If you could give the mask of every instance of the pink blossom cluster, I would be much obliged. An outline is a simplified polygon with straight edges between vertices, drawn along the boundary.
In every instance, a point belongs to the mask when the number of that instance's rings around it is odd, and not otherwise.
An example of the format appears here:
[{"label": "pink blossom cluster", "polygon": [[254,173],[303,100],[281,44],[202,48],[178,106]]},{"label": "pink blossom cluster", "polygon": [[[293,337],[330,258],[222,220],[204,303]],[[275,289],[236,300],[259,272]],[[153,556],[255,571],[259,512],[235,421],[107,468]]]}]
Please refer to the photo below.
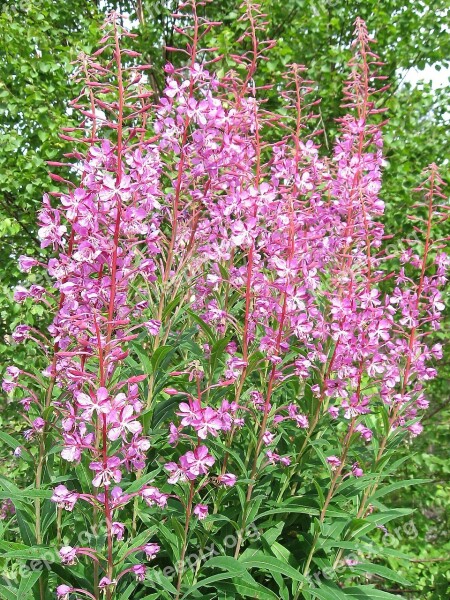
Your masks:
[{"label": "pink blossom cluster", "polygon": [[[22,385],[20,369],[9,367],[3,387],[8,393],[19,387],[30,427],[23,433],[27,441],[46,433],[45,408],[52,404],[57,413],[63,460],[74,466],[86,460],[95,494],[82,493],[61,484],[54,489],[52,499],[59,508],[72,512],[80,500],[102,513],[107,529],[107,558],[98,587],[109,593],[127,572],[143,581],[147,567],[141,562],[114,573],[113,545],[130,535],[117,513],[138,498],[148,507],[165,510],[171,497],[183,504],[188,518],[206,519],[209,510],[204,490],[210,481],[231,489],[239,479],[227,466],[228,454],[219,456],[212,442],[223,441],[231,450],[235,437],[256,431],[257,440],[249,480],[255,480],[260,469],[296,466],[296,439],[309,440],[321,418],[335,429],[344,424],[348,440],[354,432],[364,444],[374,437],[369,421],[380,405],[387,411],[390,430],[407,429],[413,436],[421,432],[420,415],[428,407],[423,384],[437,374],[431,363],[443,354],[439,344],[429,345],[426,334],[437,329],[444,306],[441,294],[450,260],[432,244],[429,232],[433,220],[441,218],[442,180],[432,164],[419,191],[425,200],[419,206],[427,230],[422,257],[406,250],[401,257],[402,266],[387,294],[381,290],[389,275],[382,251],[385,232],[380,220],[385,207],[380,197],[383,160],[380,116],[372,97],[380,75],[364,22],[357,20],[355,55],[344,94],[348,113],[343,119],[331,159],[324,157],[307,125],[315,119],[312,83],[303,78],[304,68],[292,64],[287,74],[283,96],[286,116],[265,111],[263,92],[250,82],[257,62],[270,44],[235,59],[248,70],[243,80],[235,73],[220,78],[212,72],[214,59],[201,61],[193,45],[189,65],[178,69],[167,63],[165,91],[153,106],[143,76],[144,68],[126,62],[134,53],[119,46],[126,34],[111,17],[100,45],[113,56],[107,68],[85,56],[79,64],[85,90],[73,104],[82,114],[81,126],[64,133],[85,150],[71,153],[78,179],[77,186],[69,181],[67,193],[45,195],[39,218],[41,247],[54,250],[46,267],[53,289],[18,286],[15,300],[43,302],[55,310],[49,341],[40,332],[21,325],[13,334],[17,343],[32,338],[46,353],[50,364],[41,376],[28,373],[34,385]],[[152,410],[155,373],[135,368],[140,352],[155,357],[159,347],[178,336],[175,309],[178,303],[201,338],[200,322],[224,341],[223,356],[207,378],[204,367],[216,351],[207,340],[201,359],[188,357],[186,370],[170,374],[178,382],[162,391],[166,396],[185,395],[169,428],[169,444],[158,449],[166,475],[157,487],[146,484],[128,494],[124,483],[147,467],[151,441],[146,415]],[[325,458],[333,476],[363,476],[363,467],[344,453]],[[61,563],[72,566],[83,556],[102,562],[95,549],[65,545],[60,550]],[[150,542],[133,549],[152,561],[159,551],[158,543]],[[45,403],[33,388],[43,379],[51,382]],[[285,382],[295,382],[296,396],[286,399],[281,391]],[[41,263],[23,256],[19,262],[25,273]],[[61,584],[57,594],[62,600],[78,590]],[[164,491],[176,484],[182,487],[180,494]],[[195,15],[195,28],[208,25]],[[183,490],[189,488],[188,502],[183,501]],[[315,409],[307,408],[307,395]]]}]

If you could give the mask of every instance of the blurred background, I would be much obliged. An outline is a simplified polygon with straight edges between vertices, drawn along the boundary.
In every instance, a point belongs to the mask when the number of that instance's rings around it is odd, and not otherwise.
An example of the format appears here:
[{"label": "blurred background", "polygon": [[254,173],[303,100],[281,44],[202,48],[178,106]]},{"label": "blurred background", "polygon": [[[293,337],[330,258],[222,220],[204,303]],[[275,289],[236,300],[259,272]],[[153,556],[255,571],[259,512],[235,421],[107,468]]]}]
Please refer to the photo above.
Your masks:
[{"label": "blurred background", "polygon": [[[122,14],[126,25],[139,34],[133,45],[143,56],[143,62],[155,65],[149,79],[157,97],[163,86],[163,66],[170,58],[165,48],[180,43],[171,14],[178,4],[172,0],[125,0],[116,2],[97,0],[0,0],[0,371],[13,362],[18,366],[34,359],[28,351],[11,344],[10,333],[19,322],[42,327],[46,319],[41,305],[16,305],[12,299],[13,288],[25,280],[39,284],[39,275],[25,276],[16,269],[19,254],[43,256],[36,238],[35,218],[44,192],[55,187],[47,175],[47,160],[59,160],[70,147],[58,137],[60,127],[74,124],[68,103],[79,91],[71,77],[72,61],[82,52],[91,53],[101,35],[99,29],[106,13],[114,9]],[[380,100],[380,106],[387,107],[389,121],[384,130],[386,163],[382,196],[386,204],[385,224],[393,248],[403,247],[402,239],[413,237],[412,223],[406,218],[415,200],[411,191],[421,180],[421,170],[433,161],[440,166],[443,179],[450,183],[449,142],[450,111],[449,106],[450,0],[261,0],[262,9],[267,15],[267,38],[278,40],[269,60],[261,64],[255,83],[276,83],[289,63],[296,62],[308,66],[308,77],[317,83],[317,97],[321,97],[320,114],[321,142],[325,153],[336,132],[336,120],[341,114],[340,101],[356,16],[365,18],[370,32],[378,42],[377,51],[384,62],[383,73],[389,77],[391,87]],[[415,585],[409,590],[401,590],[402,598],[450,599],[450,421],[449,310],[444,324],[436,339],[447,347],[438,378],[427,388],[431,406],[425,421],[425,433],[403,448],[402,478],[429,477],[429,483],[390,495],[390,504],[416,508],[415,513],[402,523],[397,521],[388,532],[379,531],[381,542],[410,555],[408,577]],[[239,0],[215,0],[201,8],[212,19],[224,23],[214,35],[213,45],[226,55],[241,32]],[[19,428],[19,421],[4,392],[0,398],[0,427]],[[0,451],[1,470],[21,470],[6,448]],[[279,99],[276,92],[267,92],[267,105],[276,110]],[[396,569],[396,559],[391,557],[389,567]]]}]

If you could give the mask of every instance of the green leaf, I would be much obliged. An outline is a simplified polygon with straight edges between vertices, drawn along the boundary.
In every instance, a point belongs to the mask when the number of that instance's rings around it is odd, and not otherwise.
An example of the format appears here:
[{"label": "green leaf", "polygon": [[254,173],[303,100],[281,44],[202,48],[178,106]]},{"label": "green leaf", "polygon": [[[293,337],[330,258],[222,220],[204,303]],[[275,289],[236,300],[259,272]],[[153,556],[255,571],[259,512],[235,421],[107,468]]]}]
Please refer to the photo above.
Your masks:
[{"label": "green leaf", "polygon": [[224,338],[219,340],[215,343],[211,349],[210,360],[209,358],[210,372],[212,376],[215,371],[217,363],[222,355],[224,354],[224,351],[232,336],[231,333]]},{"label": "green leaf", "polygon": [[26,560],[45,560],[48,562],[54,562],[58,560],[56,554],[55,550],[51,548],[43,546],[33,546],[15,550],[8,551],[3,554],[3,558],[16,558]]},{"label": "green leaf", "polygon": [[235,577],[235,572],[227,572],[225,573],[221,573],[207,577],[199,581],[194,585],[188,588],[185,594],[183,595],[181,600],[188,598],[193,592],[203,587],[211,585],[213,583],[220,582]]},{"label": "green leaf", "polygon": [[249,581],[243,579],[234,579],[230,582],[224,582],[215,585],[217,589],[225,592],[226,594],[225,598],[236,598],[236,593],[241,597],[250,598],[253,600],[281,600],[275,593],[253,579]]},{"label": "green leaf", "polygon": [[164,543],[172,558],[172,562],[177,562],[180,558],[180,547],[181,541],[164,523],[157,519],[152,516],[151,520],[156,522],[159,540]]},{"label": "green leaf", "polygon": [[363,574],[367,573],[371,573],[377,575],[386,579],[400,584],[406,587],[411,587],[412,583],[397,572],[387,567],[378,564],[370,563],[361,563],[351,567],[350,570],[353,572]]},{"label": "green leaf", "polygon": [[19,510],[16,505],[16,517],[19,527],[21,538],[26,545],[30,547],[36,544],[36,539],[35,535],[32,531],[30,525],[24,516],[23,511]]},{"label": "green leaf", "polygon": [[131,494],[137,491],[142,487],[148,483],[154,480],[155,477],[161,472],[162,468],[161,467],[154,470],[150,473],[145,474],[133,482],[129,487],[124,490],[124,493]]},{"label": "green leaf", "polygon": [[162,572],[152,569],[147,571],[146,579],[160,586],[164,590],[170,593],[175,595],[177,593],[176,589],[171,582],[169,578],[162,573]]},{"label": "green leaf", "polygon": [[120,593],[120,600],[128,600],[133,592],[135,591],[136,587],[135,583],[131,583],[126,589],[125,591],[121,592]]},{"label": "green leaf", "polygon": [[310,505],[318,503],[314,500],[309,498],[290,498],[289,500],[283,503],[276,508],[270,509],[263,512],[256,516],[254,520],[258,520],[264,517],[276,514],[287,514],[296,513],[308,515],[319,515],[320,513],[319,509]]},{"label": "green leaf", "polygon": [[410,486],[419,485],[430,482],[430,479],[411,479],[407,480],[404,480],[382,487],[375,492],[371,497],[371,499],[377,499],[394,491]]},{"label": "green leaf", "polygon": [[292,567],[287,563],[276,558],[264,555],[263,553],[258,552],[250,557],[246,557],[246,552],[240,557],[239,562],[247,569],[255,568],[261,570],[270,572],[276,572],[293,580],[306,583],[307,580],[300,572]]},{"label": "green leaf", "polygon": [[283,530],[284,526],[284,522],[279,522],[273,527],[266,531],[262,536],[263,540],[267,545],[269,549],[276,541],[281,534]]},{"label": "green leaf", "polygon": [[21,443],[16,440],[15,438],[3,431],[0,431],[0,439],[6,444],[15,450],[18,448],[21,448],[21,458],[28,462],[33,462],[34,460],[31,454],[23,447]]},{"label": "green leaf", "polygon": [[386,510],[369,515],[363,519],[353,519],[348,526],[352,538],[355,538],[367,533],[377,527],[397,518],[409,515],[415,511],[412,509],[393,509],[389,510]]},{"label": "green leaf", "polygon": [[18,598],[11,588],[9,588],[3,585],[0,585],[0,598],[3,600],[18,600]]},{"label": "green leaf", "polygon": [[[178,407],[181,400],[181,395],[172,396],[158,403],[155,407],[152,418],[151,425],[152,428],[155,429],[165,420],[173,417],[175,411]],[[183,395],[183,400],[185,397]]]},{"label": "green leaf", "polygon": [[65,567],[57,563],[53,563],[51,569],[58,577],[61,581],[70,584],[72,587],[84,589],[89,589],[90,583],[88,580],[74,572],[73,567]]},{"label": "green leaf", "polygon": [[118,561],[122,560],[126,553],[143,545],[150,539],[157,529],[156,524],[151,528],[147,529],[139,534],[127,543],[122,546],[119,551],[117,558]]},{"label": "green leaf", "polygon": [[140,359],[141,363],[141,367],[143,372],[149,374],[152,372],[152,367],[151,363],[150,358],[147,353],[143,349],[139,342],[134,342],[132,345],[134,351]]},{"label": "green leaf", "polygon": [[85,493],[93,494],[94,491],[92,483],[93,475],[86,463],[82,460],[81,462],[77,464],[75,468],[75,472],[80,483],[82,491]]},{"label": "green leaf", "polygon": [[34,499],[32,498],[50,499],[52,495],[52,490],[34,489],[25,489],[18,492],[0,492],[0,500],[7,499],[19,501],[23,499],[29,498]]},{"label": "green leaf", "polygon": [[169,345],[161,346],[153,353],[150,361],[153,373],[156,373],[167,357],[175,352],[175,349]]},{"label": "green leaf", "polygon": [[200,327],[202,330],[207,336],[213,346],[216,340],[216,337],[213,332],[213,331],[209,325],[191,310],[188,310],[187,313]]},{"label": "green leaf", "polygon": [[[177,295],[166,307],[165,305],[162,315],[162,321],[165,322],[175,308],[178,308],[180,305],[180,295]],[[179,316],[178,314],[177,312],[177,316]]]},{"label": "green leaf", "polygon": [[343,591],[347,598],[353,598],[359,600],[398,600],[400,596],[379,590],[372,586],[366,585],[368,586],[357,586],[349,588],[344,588]]},{"label": "green leaf", "polygon": [[272,592],[263,586],[257,583],[251,575],[246,570],[240,562],[232,557],[224,556],[210,558],[203,566],[203,569],[212,568],[218,568],[223,569],[226,573],[221,573],[207,577],[198,582],[187,590],[182,598],[188,598],[188,596],[198,589],[214,584],[218,587],[217,583],[232,579],[232,586],[238,590],[238,592],[247,597],[264,600],[274,600],[278,597]]},{"label": "green leaf", "polygon": [[20,550],[29,548],[28,547],[28,546],[22,543],[16,542],[12,542],[8,541],[0,540],[0,549],[7,551]]},{"label": "green leaf", "polygon": [[215,448],[221,452],[225,452],[231,456],[239,464],[240,469],[243,476],[246,472],[246,468],[244,463],[237,450],[234,450],[228,447],[219,439],[209,439],[209,445]]},{"label": "green leaf", "polygon": [[245,571],[245,567],[236,559],[232,557],[228,556],[219,556],[210,558],[203,566],[203,568],[220,568],[232,573],[237,574],[241,574]]},{"label": "green leaf", "polygon": [[369,554],[384,557],[392,557],[408,561],[411,557],[407,554],[391,548],[369,542],[365,543],[359,539],[357,541],[353,542],[342,540],[327,539],[321,542],[321,549],[327,552],[332,548],[337,548],[349,550],[356,552],[360,551]]},{"label": "green leaf", "polygon": [[36,571],[31,571],[21,578],[19,587],[18,592],[18,598],[25,599],[28,594],[32,589],[34,585],[38,580],[42,574],[41,569]]},{"label": "green leaf", "polygon": [[334,583],[330,581],[321,581],[319,587],[317,588],[308,589],[309,593],[320,600],[348,600],[345,592]]}]

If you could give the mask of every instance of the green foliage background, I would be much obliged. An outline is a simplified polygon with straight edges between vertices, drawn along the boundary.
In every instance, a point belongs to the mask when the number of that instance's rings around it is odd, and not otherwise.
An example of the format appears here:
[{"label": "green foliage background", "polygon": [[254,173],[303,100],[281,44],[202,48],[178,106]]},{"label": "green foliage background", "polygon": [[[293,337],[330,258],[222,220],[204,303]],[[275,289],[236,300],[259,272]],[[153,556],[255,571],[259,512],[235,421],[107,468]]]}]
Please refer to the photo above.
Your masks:
[{"label": "green foliage background", "polygon": [[[9,334],[18,322],[42,323],[41,307],[15,305],[12,299],[12,288],[25,279],[15,265],[20,254],[40,255],[36,234],[35,218],[43,192],[55,186],[48,178],[46,160],[59,160],[68,147],[58,136],[61,126],[70,126],[72,117],[66,105],[78,92],[70,77],[71,63],[80,52],[90,52],[99,37],[99,27],[106,11],[113,9],[129,15],[139,33],[135,46],[155,68],[151,77],[155,90],[161,90],[163,83],[161,67],[169,57],[164,47],[178,44],[171,14],[175,3],[171,0],[142,1],[38,0],[0,0],[0,366],[2,371],[13,360],[19,366],[34,358],[11,344]],[[396,238],[391,242],[396,248],[412,231],[407,214],[414,201],[410,190],[418,183],[422,168],[433,161],[440,165],[444,180],[450,181],[448,104],[450,84],[434,91],[429,84],[409,85],[403,79],[408,69],[422,69],[427,65],[447,68],[450,55],[449,0],[333,0],[261,0],[267,16],[267,36],[278,41],[269,61],[262,64],[257,83],[277,82],[287,64],[294,62],[307,65],[309,77],[317,82],[322,102],[320,106],[324,146],[335,135],[335,120],[341,113],[339,101],[356,15],[364,18],[379,43],[378,52],[385,63],[384,73],[390,77],[391,89],[384,94],[381,105],[388,107],[389,122],[385,129],[386,155],[384,198],[387,205],[386,228]],[[443,600],[450,597],[450,559],[449,408],[450,378],[448,341],[450,336],[448,319],[438,337],[448,346],[439,377],[429,390],[431,404],[424,435],[402,450],[408,458],[400,478],[429,478],[430,482],[390,496],[392,506],[408,506],[416,509],[413,518],[417,536],[397,521],[389,539],[380,534],[382,543],[388,543],[413,557],[405,566],[405,560],[390,558],[387,567],[405,569],[415,588],[398,588],[404,598]],[[238,0],[215,0],[204,8],[210,17],[224,22],[215,42],[225,54],[239,35]],[[0,427],[20,430],[19,419],[8,406],[7,397],[1,397]],[[1,469],[21,470],[12,460],[9,448],[0,449]],[[269,104],[275,108],[278,101],[276,94],[269,94]]]}]

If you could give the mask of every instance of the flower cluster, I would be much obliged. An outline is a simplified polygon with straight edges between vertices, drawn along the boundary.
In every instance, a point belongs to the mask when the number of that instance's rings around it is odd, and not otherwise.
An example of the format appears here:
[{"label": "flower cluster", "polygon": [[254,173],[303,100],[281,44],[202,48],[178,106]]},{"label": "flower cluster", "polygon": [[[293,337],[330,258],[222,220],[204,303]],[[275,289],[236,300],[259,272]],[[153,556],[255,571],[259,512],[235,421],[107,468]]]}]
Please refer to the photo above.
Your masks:
[{"label": "flower cluster", "polygon": [[[71,104],[83,116],[79,127],[65,131],[63,137],[74,142],[73,163],[57,163],[77,171],[77,185],[53,173],[54,180],[67,184],[68,192],[45,195],[39,217],[41,247],[54,250],[46,268],[53,287],[19,286],[14,293],[18,302],[42,302],[54,311],[49,340],[42,333],[21,324],[14,333],[16,343],[31,339],[45,352],[49,366],[39,375],[8,367],[3,390],[25,392],[21,400],[29,426],[24,434],[27,443],[38,437],[41,453],[50,427],[57,429],[63,463],[74,469],[87,466],[91,491],[58,483],[51,497],[57,508],[73,513],[82,502],[92,511],[93,528],[105,525],[106,549],[73,545],[66,529],[59,555],[63,565],[73,566],[85,556],[95,564],[94,596],[103,590],[109,600],[125,575],[142,582],[148,573],[145,563],[159,556],[160,545],[147,539],[116,555],[116,547],[135,536],[140,505],[144,515],[181,510],[186,518],[178,559],[184,563],[192,517],[208,526],[210,505],[220,511],[220,501],[246,481],[239,527],[244,531],[251,513],[253,491],[262,474],[283,467],[282,497],[322,423],[328,428],[330,449],[321,462],[331,481],[319,520],[323,521],[335,490],[346,477],[362,478],[367,466],[353,449],[377,441],[377,467],[390,437],[400,431],[420,434],[422,411],[428,407],[423,384],[437,374],[430,362],[442,356],[440,344],[428,344],[428,334],[437,330],[444,306],[441,294],[450,260],[431,238],[432,223],[444,219],[442,181],[434,164],[427,171],[416,216],[424,225],[423,253],[403,252],[399,272],[392,278],[383,249],[381,178],[383,164],[382,119],[373,99],[381,74],[364,22],[357,20],[355,49],[344,91],[346,109],[331,158],[324,157],[310,125],[314,120],[313,83],[304,78],[304,66],[291,65],[285,77],[282,115],[264,110],[264,94],[251,81],[258,62],[273,44],[256,40],[264,18],[258,7],[245,3],[249,23],[242,40],[251,37],[253,50],[234,56],[237,70],[220,77],[212,71],[217,58],[198,46],[215,24],[199,17],[192,1],[193,28],[188,30],[190,64],[177,68],[167,63],[165,89],[154,103],[136,53],[120,46],[130,35],[118,25],[116,14],[107,21],[100,49],[93,57],[80,56],[78,70],[84,92]],[[18,262],[25,273],[43,263],[23,256]],[[57,597],[66,600],[80,589],[59,585]],[[245,456],[235,460],[234,445],[237,440],[246,447]],[[184,566],[178,573],[176,599],[180,597]],[[118,513],[123,510],[131,511],[131,527]],[[375,427],[382,412],[384,433]],[[364,497],[359,510],[365,515],[368,497]],[[47,388],[44,401],[36,386]],[[235,557],[244,540],[240,532]]]}]

